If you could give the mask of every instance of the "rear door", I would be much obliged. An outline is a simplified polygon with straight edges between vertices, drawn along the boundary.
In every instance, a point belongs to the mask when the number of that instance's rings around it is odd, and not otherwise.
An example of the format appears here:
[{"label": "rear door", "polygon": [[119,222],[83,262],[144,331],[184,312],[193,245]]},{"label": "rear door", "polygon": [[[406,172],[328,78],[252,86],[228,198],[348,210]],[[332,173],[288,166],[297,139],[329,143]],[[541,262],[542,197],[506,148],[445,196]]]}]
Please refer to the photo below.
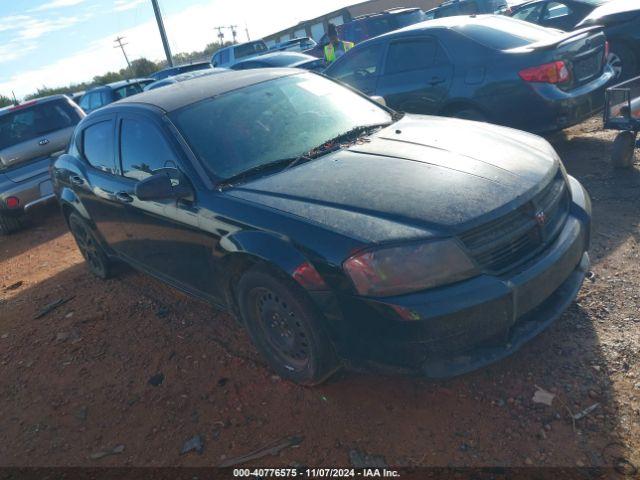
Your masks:
[{"label": "rear door", "polygon": [[447,98],[453,76],[453,66],[436,38],[432,36],[426,36],[395,40],[390,43],[386,56],[383,73],[378,80],[376,94],[384,97],[390,107],[398,110],[412,113],[431,114],[437,113]]},{"label": "rear door", "polygon": [[368,95],[372,95],[376,93],[376,88],[386,44],[378,41],[377,43],[355,48],[336,61],[326,72],[331,77],[346,83]]},{"label": "rear door", "polygon": [[128,114],[119,116],[119,150],[122,190],[119,196],[126,206],[126,240],[122,254],[145,269],[175,284],[208,295],[215,294],[212,262],[213,240],[198,228],[198,209],[194,199],[184,200],[167,199],[150,201],[138,199],[135,195],[135,184],[157,173],[164,173],[171,177],[172,182],[191,182],[182,172],[179,151],[161,125],[146,115]]},{"label": "rear door", "polygon": [[91,218],[100,234],[114,251],[121,253],[125,245],[125,205],[118,200],[117,193],[123,189],[123,182],[117,171],[115,160],[115,118],[110,116],[102,116],[83,127],[76,141],[76,145],[85,167],[83,175],[72,175],[69,179],[73,189]]}]

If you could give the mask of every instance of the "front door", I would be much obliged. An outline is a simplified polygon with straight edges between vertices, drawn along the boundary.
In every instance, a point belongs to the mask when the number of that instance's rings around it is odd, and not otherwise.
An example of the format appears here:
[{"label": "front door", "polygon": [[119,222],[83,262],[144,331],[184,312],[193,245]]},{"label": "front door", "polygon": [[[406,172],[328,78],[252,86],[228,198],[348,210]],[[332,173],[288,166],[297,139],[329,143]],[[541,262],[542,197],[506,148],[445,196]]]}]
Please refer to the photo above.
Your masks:
[{"label": "front door", "polygon": [[159,172],[169,175],[173,182],[190,182],[180,170],[180,157],[162,128],[151,119],[143,116],[127,115],[119,118],[119,153],[122,176],[126,186],[120,195],[127,205],[126,242],[123,254],[130,260],[171,282],[206,295],[212,295],[216,293],[212,254],[216,239],[201,231],[198,226],[199,210],[196,199],[177,200],[172,199],[151,201],[138,199],[135,194],[135,184]]}]

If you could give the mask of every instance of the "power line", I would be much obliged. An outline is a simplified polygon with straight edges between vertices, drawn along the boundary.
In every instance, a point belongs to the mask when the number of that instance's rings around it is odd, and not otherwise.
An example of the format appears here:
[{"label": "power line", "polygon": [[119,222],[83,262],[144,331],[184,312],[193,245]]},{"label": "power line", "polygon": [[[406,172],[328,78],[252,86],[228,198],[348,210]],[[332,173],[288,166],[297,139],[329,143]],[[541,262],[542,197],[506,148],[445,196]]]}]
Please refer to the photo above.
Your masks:
[{"label": "power line", "polygon": [[119,48],[121,49],[126,61],[129,68],[131,68],[131,64],[126,53],[125,46],[129,44],[121,42],[126,38],[124,37],[119,36],[113,41],[118,44],[113,47],[115,48]]}]

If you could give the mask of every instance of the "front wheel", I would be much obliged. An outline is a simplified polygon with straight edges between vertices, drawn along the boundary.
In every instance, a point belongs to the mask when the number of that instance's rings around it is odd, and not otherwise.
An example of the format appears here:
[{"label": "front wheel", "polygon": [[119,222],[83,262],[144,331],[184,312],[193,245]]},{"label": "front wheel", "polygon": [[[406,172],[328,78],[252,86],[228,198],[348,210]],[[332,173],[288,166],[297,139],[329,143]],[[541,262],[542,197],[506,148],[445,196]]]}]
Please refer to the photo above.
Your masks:
[{"label": "front wheel", "polygon": [[260,266],[251,269],[243,275],[238,284],[237,301],[242,318],[255,345],[273,369],[283,378],[305,385],[317,385],[329,378],[340,366],[332,344],[322,325],[323,319],[302,288],[290,280],[264,267]]},{"label": "front wheel", "polygon": [[74,212],[69,217],[69,226],[72,233],[81,253],[89,266],[89,270],[96,276],[103,279],[109,278],[112,273],[112,263],[94,235],[86,221]]}]

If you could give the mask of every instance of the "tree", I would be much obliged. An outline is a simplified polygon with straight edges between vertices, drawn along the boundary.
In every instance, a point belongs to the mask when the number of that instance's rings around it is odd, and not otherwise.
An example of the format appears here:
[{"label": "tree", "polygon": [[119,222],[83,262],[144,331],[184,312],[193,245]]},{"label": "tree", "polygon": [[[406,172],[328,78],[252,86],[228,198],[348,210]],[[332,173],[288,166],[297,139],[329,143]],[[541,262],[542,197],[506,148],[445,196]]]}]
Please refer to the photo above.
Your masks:
[{"label": "tree", "polygon": [[138,78],[148,77],[152,74],[158,71],[158,65],[154,62],[143,57],[131,62],[131,70],[133,77]]},{"label": "tree", "polygon": [[10,98],[0,94],[0,108],[13,105],[13,101]]}]

